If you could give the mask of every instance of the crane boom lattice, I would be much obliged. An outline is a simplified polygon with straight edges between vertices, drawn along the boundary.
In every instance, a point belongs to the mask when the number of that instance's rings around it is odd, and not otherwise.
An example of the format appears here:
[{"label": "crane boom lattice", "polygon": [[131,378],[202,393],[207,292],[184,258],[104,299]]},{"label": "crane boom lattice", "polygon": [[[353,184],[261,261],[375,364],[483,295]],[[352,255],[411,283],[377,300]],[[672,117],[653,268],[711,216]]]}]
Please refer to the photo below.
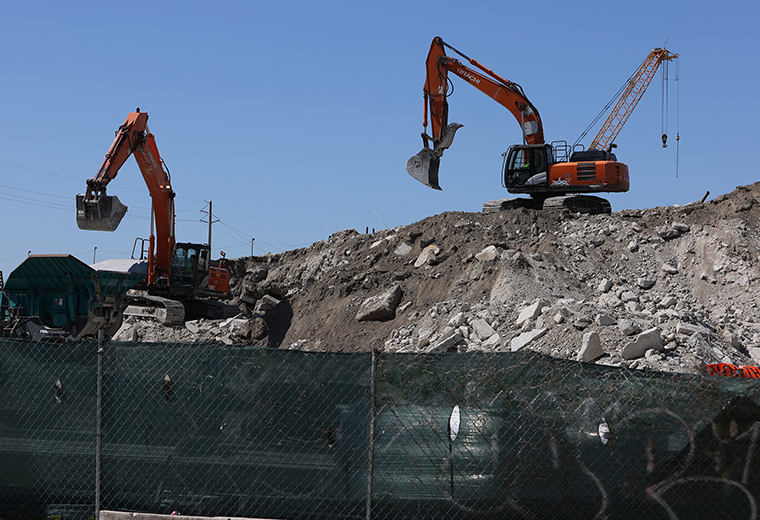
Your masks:
[{"label": "crane boom lattice", "polygon": [[626,88],[619,98],[615,106],[589,147],[591,149],[603,150],[608,148],[614,141],[650,84],[660,65],[664,61],[668,61],[678,58],[678,54],[673,54],[663,48],[658,48],[652,50],[639,68],[630,79]]}]

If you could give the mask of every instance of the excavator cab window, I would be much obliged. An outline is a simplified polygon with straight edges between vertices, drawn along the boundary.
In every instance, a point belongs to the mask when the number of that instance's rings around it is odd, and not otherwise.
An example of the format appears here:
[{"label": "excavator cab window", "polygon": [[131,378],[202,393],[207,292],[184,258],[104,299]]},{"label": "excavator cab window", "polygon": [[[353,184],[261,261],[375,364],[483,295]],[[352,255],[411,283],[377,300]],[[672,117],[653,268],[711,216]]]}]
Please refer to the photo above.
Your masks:
[{"label": "excavator cab window", "polygon": [[516,145],[511,147],[508,152],[503,171],[504,185],[509,188],[527,185],[540,185],[546,183],[546,174],[548,166],[553,160],[550,146],[543,145]]},{"label": "excavator cab window", "polygon": [[172,260],[170,282],[170,286],[177,287],[193,287],[193,282],[194,274],[196,270],[197,260],[197,250],[194,248],[185,244],[178,244],[175,248]]},{"label": "excavator cab window", "polygon": [[175,245],[171,268],[170,285],[175,289],[202,289],[207,287],[208,283],[208,275],[210,263],[210,252],[208,247],[204,244],[180,243]]}]

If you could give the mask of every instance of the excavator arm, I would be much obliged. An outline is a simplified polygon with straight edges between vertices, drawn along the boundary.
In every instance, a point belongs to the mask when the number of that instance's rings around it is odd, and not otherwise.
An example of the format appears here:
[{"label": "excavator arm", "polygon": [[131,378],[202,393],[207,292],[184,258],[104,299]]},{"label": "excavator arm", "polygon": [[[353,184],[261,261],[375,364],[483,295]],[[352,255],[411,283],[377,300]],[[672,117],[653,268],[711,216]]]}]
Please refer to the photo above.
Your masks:
[{"label": "excavator arm", "polygon": [[77,194],[77,224],[80,229],[113,231],[117,228],[127,209],[117,198],[106,194],[106,187],[117,175],[119,170],[130,156],[134,155],[147,186],[152,200],[152,217],[156,233],[154,237],[152,225],[150,240],[148,283],[155,283],[161,278],[168,277],[175,240],[174,224],[175,220],[174,202],[175,194],[171,186],[170,176],[161,158],[153,135],[147,130],[148,113],[142,113],[138,110],[129,114],[123,125],[117,130],[115,139],[96,175],[87,181],[86,194]]},{"label": "excavator arm", "polygon": [[[427,74],[424,89],[424,111],[423,126],[425,130],[422,134],[424,148],[407,162],[407,170],[410,175],[424,184],[436,189],[441,189],[438,183],[438,173],[440,158],[445,150],[451,145],[456,132],[462,125],[455,123],[448,124],[448,73],[452,72],[509,110],[522,127],[525,144],[544,144],[543,126],[538,111],[528,99],[519,85],[499,76],[476,61],[466,56],[443,41],[439,36],[433,39],[426,63]],[[451,49],[478,70],[467,66],[457,59],[446,55],[446,48]],[[428,121],[428,109],[432,136],[426,133]],[[432,140],[433,148],[429,147]]]}]

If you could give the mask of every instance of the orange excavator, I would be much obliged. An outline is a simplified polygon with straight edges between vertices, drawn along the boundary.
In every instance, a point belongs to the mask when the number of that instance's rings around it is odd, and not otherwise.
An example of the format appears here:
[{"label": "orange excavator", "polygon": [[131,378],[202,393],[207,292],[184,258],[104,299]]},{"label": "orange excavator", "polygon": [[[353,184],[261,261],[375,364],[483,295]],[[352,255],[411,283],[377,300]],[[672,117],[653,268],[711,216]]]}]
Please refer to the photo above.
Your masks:
[{"label": "orange excavator", "polygon": [[[143,239],[137,239],[136,244],[141,241],[141,261],[147,252],[147,271],[145,275],[145,292],[137,294],[127,293],[146,304],[141,306],[132,305],[124,313],[156,317],[167,325],[184,321],[185,311],[182,302],[196,301],[192,308],[198,308],[197,302],[204,298],[227,297],[229,285],[229,271],[211,264],[211,249],[208,244],[175,243],[175,193],[172,188],[169,172],[160,156],[154,136],[147,128],[148,115],[138,109],[130,114],[116,132],[116,136],[97,174],[87,181],[86,193],[76,195],[77,225],[83,230],[115,231],[128,209],[117,197],[107,195],[106,188],[129,157],[134,155],[147,186],[152,200],[151,230],[147,250]],[[130,265],[127,270],[134,271],[134,265]]]},{"label": "orange excavator", "polygon": [[[603,192],[627,192],[630,186],[628,166],[618,160],[612,150],[615,146],[614,140],[651,81],[660,63],[679,57],[662,48],[653,50],[628,83],[627,87],[588,150],[578,146],[570,147],[565,141],[545,142],[542,119],[537,109],[528,99],[519,84],[503,78],[436,37],[432,42],[426,62],[427,75],[424,87],[423,149],[408,161],[406,167],[410,175],[427,186],[440,190],[438,179],[440,159],[444,151],[452,144],[455,134],[463,125],[448,122],[449,72],[455,74],[505,107],[520,123],[523,135],[523,143],[511,146],[505,156],[501,182],[510,194],[529,194],[531,198],[502,199],[484,204],[484,212],[519,207],[542,208],[546,206],[563,206],[575,211],[591,213],[610,213],[611,207],[608,200],[587,194]],[[450,49],[469,63],[471,68],[458,59],[447,56],[446,49]],[[432,135],[427,135],[428,115],[430,119]]]}]

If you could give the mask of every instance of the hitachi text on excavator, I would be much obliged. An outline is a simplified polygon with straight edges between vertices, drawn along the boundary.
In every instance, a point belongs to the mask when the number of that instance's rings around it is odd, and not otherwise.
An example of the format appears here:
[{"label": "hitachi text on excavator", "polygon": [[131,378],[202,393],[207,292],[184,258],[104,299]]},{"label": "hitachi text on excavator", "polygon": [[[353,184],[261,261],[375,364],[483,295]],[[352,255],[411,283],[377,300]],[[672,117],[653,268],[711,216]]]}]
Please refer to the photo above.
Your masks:
[{"label": "hitachi text on excavator", "polygon": [[[630,186],[628,166],[618,161],[613,151],[615,139],[653,78],[660,64],[679,57],[662,48],[653,49],[628,82],[588,150],[577,144],[569,146],[566,141],[545,142],[542,119],[537,109],[526,96],[521,86],[500,76],[436,37],[432,42],[426,62],[427,73],[424,88],[423,149],[407,161],[406,169],[410,175],[427,186],[440,191],[438,179],[441,155],[451,146],[456,132],[464,125],[448,122],[449,71],[455,74],[505,107],[520,123],[523,135],[523,143],[511,146],[505,154],[502,172],[502,184],[511,194],[528,194],[530,198],[501,199],[484,203],[483,212],[520,207],[539,209],[558,206],[585,213],[609,213],[612,207],[607,200],[590,194],[605,192],[627,192]],[[447,56],[446,49],[453,51],[475,68],[468,67],[458,59]],[[431,124],[431,135],[427,134],[428,116]]]},{"label": "hitachi text on excavator", "polygon": [[[144,239],[138,239],[135,244],[141,243],[140,252],[141,260],[147,251],[144,291],[138,292],[130,291],[131,304],[125,311],[126,315],[134,314],[154,317],[167,324],[181,323],[184,319],[186,306],[190,306],[201,314],[216,317],[215,305],[208,299],[224,297],[228,294],[229,272],[225,269],[212,264],[209,244],[177,243],[175,239],[175,193],[172,187],[169,172],[159,154],[154,135],[147,128],[148,114],[138,109],[130,114],[116,132],[116,136],[97,174],[87,181],[86,193],[76,195],[76,217],[78,228],[86,230],[115,231],[128,209],[116,197],[107,195],[106,188],[129,157],[134,155],[152,199],[151,232],[146,249]],[[136,265],[130,264],[127,269],[133,273]]]}]

